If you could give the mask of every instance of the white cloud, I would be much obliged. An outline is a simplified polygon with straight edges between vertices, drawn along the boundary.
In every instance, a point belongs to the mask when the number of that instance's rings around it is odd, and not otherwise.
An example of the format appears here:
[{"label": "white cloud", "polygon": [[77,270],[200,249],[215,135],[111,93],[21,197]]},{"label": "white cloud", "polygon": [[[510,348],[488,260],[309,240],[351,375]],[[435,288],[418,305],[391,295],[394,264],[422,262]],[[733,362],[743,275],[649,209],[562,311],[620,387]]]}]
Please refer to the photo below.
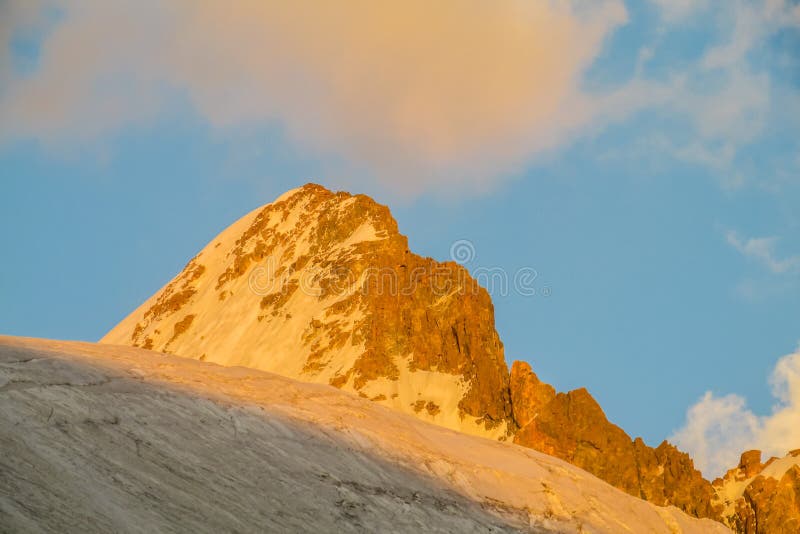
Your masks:
[{"label": "white cloud", "polygon": [[688,410],[685,426],[673,434],[669,439],[691,455],[697,467],[708,477],[715,477],[736,466],[741,453],[749,449],[758,449],[768,456],[782,456],[800,445],[800,348],[793,353],[782,357],[775,366],[770,381],[776,401],[771,414],[759,416],[747,408],[745,399],[734,394],[718,397],[709,391],[693,406]]},{"label": "white cloud", "polygon": [[708,7],[709,0],[651,0],[662,12],[663,17],[670,23],[674,23],[682,20],[695,13]]},{"label": "white cloud", "polygon": [[735,466],[741,453],[752,447],[759,429],[759,418],[746,409],[746,399],[732,393],[722,397],[715,397],[712,392],[707,392],[698,402],[687,411],[685,426],[671,436],[670,440],[689,453],[693,459],[696,467],[707,476],[716,476]]},{"label": "white cloud", "polygon": [[[723,0],[650,0],[661,12],[664,19],[669,23],[680,23],[689,18],[710,10],[715,10],[719,12],[748,12],[754,15],[751,19],[755,26],[759,19],[767,18],[773,20],[780,20],[783,25],[800,25],[800,6],[794,4],[788,0],[765,0],[759,1]],[[737,24],[736,33],[741,31],[742,24]],[[737,22],[744,23],[737,16]]]},{"label": "white cloud", "polygon": [[[696,61],[680,66],[667,84],[673,90],[667,105],[661,108],[673,118],[684,118],[689,126],[661,144],[665,153],[677,159],[706,167],[717,176],[721,185],[728,190],[733,182],[739,187],[759,182],[774,183],[778,177],[770,176],[745,178],[737,167],[740,150],[755,142],[779,120],[784,120],[793,114],[800,119],[790,101],[797,90],[788,92],[751,54],[778,32],[788,27],[800,27],[800,7],[783,0],[715,0],[695,1],[673,0],[650,0],[662,13],[662,26],[659,39],[672,30],[687,26],[702,27],[706,37],[713,37],[711,43]],[[650,44],[657,52],[649,52],[645,57],[658,57],[658,47]]]},{"label": "white cloud", "polygon": [[774,273],[778,274],[800,272],[800,255],[779,259],[775,251],[775,247],[778,241],[778,237],[766,237],[742,239],[734,231],[729,231],[726,235],[727,242],[743,255],[759,262],[765,266]]}]

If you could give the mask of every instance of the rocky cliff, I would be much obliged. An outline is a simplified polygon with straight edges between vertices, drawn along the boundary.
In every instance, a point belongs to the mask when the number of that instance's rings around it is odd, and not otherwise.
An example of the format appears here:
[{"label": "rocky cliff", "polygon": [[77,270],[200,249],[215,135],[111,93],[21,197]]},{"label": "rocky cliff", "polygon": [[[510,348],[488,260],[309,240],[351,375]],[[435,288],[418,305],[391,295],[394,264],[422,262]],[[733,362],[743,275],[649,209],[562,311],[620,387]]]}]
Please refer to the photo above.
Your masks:
[{"label": "rocky cliff", "polygon": [[527,364],[515,361],[510,374],[495,326],[491,297],[456,262],[442,263],[411,253],[388,209],[365,196],[332,192],[310,183],[243,217],[207,245],[181,273],[110,332],[102,342],[132,345],[226,365],[239,365],[264,370],[307,381],[333,385],[395,409],[448,428],[520,444],[559,457],[586,470],[630,494],[660,505],[672,504],[695,516],[717,518],[720,507],[712,504],[713,490],[694,467],[690,458],[666,442],[653,449],[608,421],[598,403],[583,389],[561,394],[539,380]]},{"label": "rocky cliff", "polygon": [[240,365],[274,372],[312,382],[331,384],[446,427],[501,439],[512,430],[507,368],[501,342],[494,328],[493,306],[489,296],[458,263],[440,263],[411,253],[388,209],[366,196],[332,192],[310,183],[243,217],[207,245],[180,274],[104,337],[103,342],[133,345],[226,365]]},{"label": "rocky cliff", "polygon": [[592,473],[624,491],[660,505],[672,504],[693,515],[718,519],[720,507],[712,503],[714,492],[711,486],[694,467],[690,457],[665,441],[656,448],[648,447],[641,438],[631,439],[622,429],[608,421],[602,409],[592,396],[584,388],[565,393],[557,393],[553,387],[540,381],[527,363],[516,361],[512,366],[510,381],[513,417],[517,428],[513,442],[559,457]]},{"label": "rocky cliff", "polygon": [[739,464],[713,483],[716,494],[715,501],[724,507],[722,514],[724,522],[736,532],[747,534],[794,534],[800,531],[800,448],[781,458],[773,457],[763,464],[761,460],[761,451],[755,450],[743,453]]}]

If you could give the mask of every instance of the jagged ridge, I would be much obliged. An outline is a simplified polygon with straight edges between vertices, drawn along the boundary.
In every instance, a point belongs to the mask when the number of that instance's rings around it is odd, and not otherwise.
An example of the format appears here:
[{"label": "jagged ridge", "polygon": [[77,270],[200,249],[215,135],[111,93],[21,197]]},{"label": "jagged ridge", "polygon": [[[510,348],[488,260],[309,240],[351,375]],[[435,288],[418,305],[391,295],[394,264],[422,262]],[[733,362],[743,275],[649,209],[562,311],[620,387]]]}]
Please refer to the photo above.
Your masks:
[{"label": "jagged ridge", "polygon": [[514,442],[566,460],[592,473],[624,491],[660,505],[672,504],[695,516],[719,519],[720,507],[713,503],[714,491],[710,484],[694,466],[690,457],[664,440],[657,448],[648,447],[640,437],[633,440],[621,428],[609,422],[596,400],[583,388],[565,393],[556,393],[553,387],[540,381],[527,363],[516,361],[512,367],[510,384],[514,419],[519,429],[514,436]]}]

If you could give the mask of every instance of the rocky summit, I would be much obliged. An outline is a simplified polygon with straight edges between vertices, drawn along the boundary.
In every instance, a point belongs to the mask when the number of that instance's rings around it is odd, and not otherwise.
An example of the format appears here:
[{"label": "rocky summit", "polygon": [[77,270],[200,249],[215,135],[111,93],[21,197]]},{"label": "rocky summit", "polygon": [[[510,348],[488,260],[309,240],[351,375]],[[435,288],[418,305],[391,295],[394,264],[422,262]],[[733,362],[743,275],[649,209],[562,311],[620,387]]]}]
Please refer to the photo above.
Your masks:
[{"label": "rocky summit", "polygon": [[226,365],[238,365],[274,372],[306,381],[330,384],[440,425],[474,434],[501,438],[513,431],[507,369],[499,336],[495,330],[491,298],[458,263],[441,263],[411,253],[388,209],[366,196],[331,192],[318,185],[306,185],[243,217],[208,244],[181,273],[104,337],[101,342],[132,345]]},{"label": "rocky summit", "polygon": [[[731,515],[715,489],[694,467],[690,457],[665,441],[654,449],[607,420],[600,406],[584,388],[562,394],[540,380],[526,362],[514,362],[509,373],[501,341],[496,331],[491,297],[460,264],[422,257],[411,252],[388,209],[366,196],[331,191],[309,183],[246,215],[212,240],[177,276],[107,334],[101,342],[139,347],[224,365],[250,367],[305,381],[332,385],[407,414],[450,429],[525,446],[568,461],[628,493],[658,505],[673,505],[692,515],[720,520]],[[750,532],[738,522],[727,521],[738,530]]]}]

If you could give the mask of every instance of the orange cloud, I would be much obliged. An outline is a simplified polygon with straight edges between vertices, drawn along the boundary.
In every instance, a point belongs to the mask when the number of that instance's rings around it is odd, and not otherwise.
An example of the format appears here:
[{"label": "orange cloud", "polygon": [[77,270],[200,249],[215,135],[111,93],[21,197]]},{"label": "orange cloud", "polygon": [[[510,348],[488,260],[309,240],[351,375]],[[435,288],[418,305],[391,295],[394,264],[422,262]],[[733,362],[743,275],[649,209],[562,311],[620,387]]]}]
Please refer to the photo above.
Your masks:
[{"label": "orange cloud", "polygon": [[265,123],[279,124],[297,146],[318,156],[346,163],[348,170],[387,181],[393,188],[419,190],[429,183],[467,182],[478,187],[526,162],[533,155],[552,148],[593,120],[597,106],[580,88],[581,75],[598,54],[606,37],[627,18],[621,1],[513,0],[407,0],[400,2],[357,0],[197,2],[190,0],[127,3],[85,0],[64,6],[65,18],[45,40],[40,67],[32,76],[16,78],[0,102],[5,135],[33,136],[49,140],[78,135],[95,136],[162,112],[173,91],[187,95],[195,108],[215,126],[226,128]]}]

